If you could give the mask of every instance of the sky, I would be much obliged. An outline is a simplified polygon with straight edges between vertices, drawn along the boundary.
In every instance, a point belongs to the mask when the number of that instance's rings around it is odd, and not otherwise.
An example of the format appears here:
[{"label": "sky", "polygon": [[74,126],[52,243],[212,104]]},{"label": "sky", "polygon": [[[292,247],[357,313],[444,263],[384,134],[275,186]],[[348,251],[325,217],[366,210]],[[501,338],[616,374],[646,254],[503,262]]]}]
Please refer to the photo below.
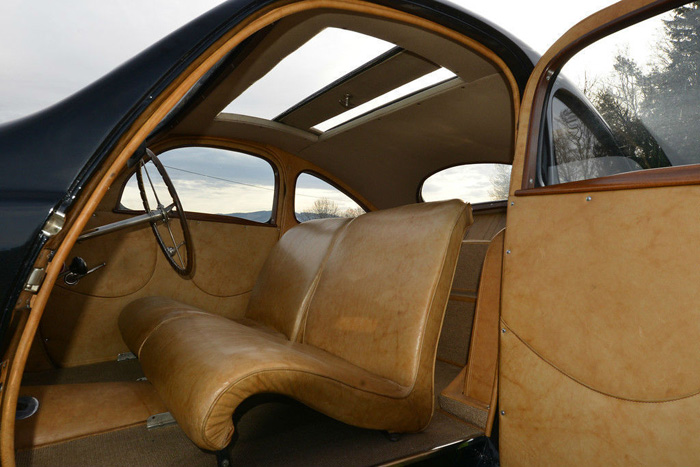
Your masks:
[{"label": "sky", "polygon": [[[216,0],[117,0],[106,2],[91,0],[1,0],[0,5],[0,106],[0,124],[36,112],[66,97],[99,78],[148,46],[221,2]],[[608,0],[571,1],[555,0],[503,0],[496,2],[480,0],[462,0],[455,3],[495,23],[513,34],[541,54],[571,27],[588,15],[613,3]],[[478,180],[478,185],[483,185],[483,174]],[[458,179],[452,174],[448,179]]]},{"label": "sky", "polygon": [[[115,0],[108,2],[89,0],[2,0],[0,6],[0,123],[27,115],[55,103],[94,81],[153,43],[221,2],[216,0]],[[497,2],[478,0],[462,0],[455,3],[484,17],[510,31],[541,54],[573,25],[586,16],[612,3],[608,0],[571,1],[555,0],[504,0]]]}]

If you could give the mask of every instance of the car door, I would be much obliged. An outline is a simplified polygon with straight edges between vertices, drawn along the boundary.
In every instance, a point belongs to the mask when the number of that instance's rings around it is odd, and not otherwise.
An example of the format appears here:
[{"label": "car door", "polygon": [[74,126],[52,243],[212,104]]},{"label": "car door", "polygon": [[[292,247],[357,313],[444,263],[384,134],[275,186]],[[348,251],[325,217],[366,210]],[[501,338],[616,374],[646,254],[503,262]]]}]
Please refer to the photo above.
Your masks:
[{"label": "car door", "polygon": [[[700,176],[698,74],[700,11],[697,4],[656,1],[624,1],[607,8],[575,26],[544,55],[530,79],[523,100],[508,206],[503,279],[499,373],[500,458],[505,465],[572,464],[692,464],[700,457],[696,435],[700,430],[700,371],[696,368],[700,357],[700,242]],[[593,73],[607,60],[612,70],[592,86]]]}]

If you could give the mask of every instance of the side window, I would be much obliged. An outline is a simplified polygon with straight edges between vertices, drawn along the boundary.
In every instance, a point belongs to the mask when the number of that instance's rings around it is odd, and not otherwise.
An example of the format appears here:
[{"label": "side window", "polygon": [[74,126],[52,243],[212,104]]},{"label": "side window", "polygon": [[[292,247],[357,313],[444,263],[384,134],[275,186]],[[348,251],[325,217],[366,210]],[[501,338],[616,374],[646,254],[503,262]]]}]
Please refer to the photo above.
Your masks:
[{"label": "side window", "polygon": [[357,202],[331,184],[308,172],[303,172],[297,178],[295,190],[294,207],[296,219],[301,223],[309,220],[323,218],[356,217],[367,212]]},{"label": "side window", "polygon": [[539,169],[540,185],[548,185],[595,178],[627,172],[700,163],[700,78],[695,64],[700,60],[700,10],[697,3],[691,3],[646,20],[604,38],[580,51],[566,63],[552,86],[546,122],[549,140],[542,143]]},{"label": "side window", "polygon": [[511,166],[504,164],[468,164],[448,168],[433,174],[424,181],[420,191],[421,198],[425,201],[437,201],[451,199],[459,199],[473,204],[503,200],[507,199],[509,189]]},{"label": "side window", "polygon": [[580,99],[560,89],[556,94],[551,104],[552,113],[552,149],[553,158],[546,178],[552,183],[563,183],[594,178],[642,169],[634,160],[626,155],[616,142],[611,130],[597,113],[585,102],[585,98]]},{"label": "side window", "polygon": [[[276,179],[274,170],[270,163],[259,157],[248,154],[230,150],[206,147],[182,147],[163,152],[158,157],[166,169],[181,200],[183,207],[187,212],[211,214],[236,217],[263,223],[271,221],[276,187]],[[121,199],[121,208],[133,210],[144,210],[135,174],[128,181],[123,191]],[[153,181],[157,191],[167,190],[155,176]],[[150,162],[145,165],[150,174],[157,174],[155,167]]]}]

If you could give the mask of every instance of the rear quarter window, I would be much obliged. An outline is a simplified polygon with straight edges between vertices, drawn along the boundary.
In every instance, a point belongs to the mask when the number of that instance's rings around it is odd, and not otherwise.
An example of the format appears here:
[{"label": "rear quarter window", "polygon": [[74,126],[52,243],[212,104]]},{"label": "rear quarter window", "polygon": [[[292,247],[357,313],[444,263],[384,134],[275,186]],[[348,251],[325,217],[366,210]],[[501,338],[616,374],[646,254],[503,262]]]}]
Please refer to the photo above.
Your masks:
[{"label": "rear quarter window", "polygon": [[453,167],[440,171],[428,177],[423,183],[420,190],[420,196],[423,201],[437,201],[451,199],[459,199],[472,204],[499,201],[507,199],[509,189],[511,166],[506,164],[467,164]]}]

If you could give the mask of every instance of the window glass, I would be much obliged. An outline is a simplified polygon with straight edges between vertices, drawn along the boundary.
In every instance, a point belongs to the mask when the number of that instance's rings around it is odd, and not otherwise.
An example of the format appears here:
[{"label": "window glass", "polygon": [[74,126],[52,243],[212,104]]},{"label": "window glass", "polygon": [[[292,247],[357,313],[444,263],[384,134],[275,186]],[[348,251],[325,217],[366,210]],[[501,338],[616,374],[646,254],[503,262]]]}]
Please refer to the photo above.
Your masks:
[{"label": "window glass", "polygon": [[[224,149],[201,147],[183,147],[164,152],[158,156],[168,173],[179,196],[185,211],[232,216],[265,223],[270,220],[274,203],[275,185],[275,175],[271,164],[261,158],[244,153]],[[125,209],[144,210],[135,175],[130,178],[122,194],[121,203]],[[167,189],[157,174],[156,168],[149,162],[146,167],[157,192],[166,200]],[[148,180],[144,175],[144,183],[149,184]]]},{"label": "window glass", "polygon": [[366,212],[359,204],[337,188],[314,175],[305,172],[298,175],[295,192],[295,217],[301,223],[309,220],[323,218],[356,217]]},{"label": "window glass", "polygon": [[[560,91],[552,101],[552,137],[553,161],[549,168],[548,180],[552,183],[563,183],[600,177],[640,169],[639,165],[619,148],[610,129],[596,113],[588,106],[576,97]],[[572,105],[567,105],[565,101]]]},{"label": "window glass", "polygon": [[640,170],[700,163],[700,82],[697,65],[700,61],[700,12],[697,2],[675,9],[622,30],[595,43],[578,53],[564,66],[553,87],[554,91],[549,113],[550,141],[544,145],[540,172],[543,184],[554,184]]},{"label": "window glass", "polygon": [[436,173],[426,179],[421,188],[421,196],[424,201],[437,201],[451,199],[459,199],[474,204],[484,202],[507,200],[510,180],[511,166],[504,164],[469,164],[449,168]]}]

